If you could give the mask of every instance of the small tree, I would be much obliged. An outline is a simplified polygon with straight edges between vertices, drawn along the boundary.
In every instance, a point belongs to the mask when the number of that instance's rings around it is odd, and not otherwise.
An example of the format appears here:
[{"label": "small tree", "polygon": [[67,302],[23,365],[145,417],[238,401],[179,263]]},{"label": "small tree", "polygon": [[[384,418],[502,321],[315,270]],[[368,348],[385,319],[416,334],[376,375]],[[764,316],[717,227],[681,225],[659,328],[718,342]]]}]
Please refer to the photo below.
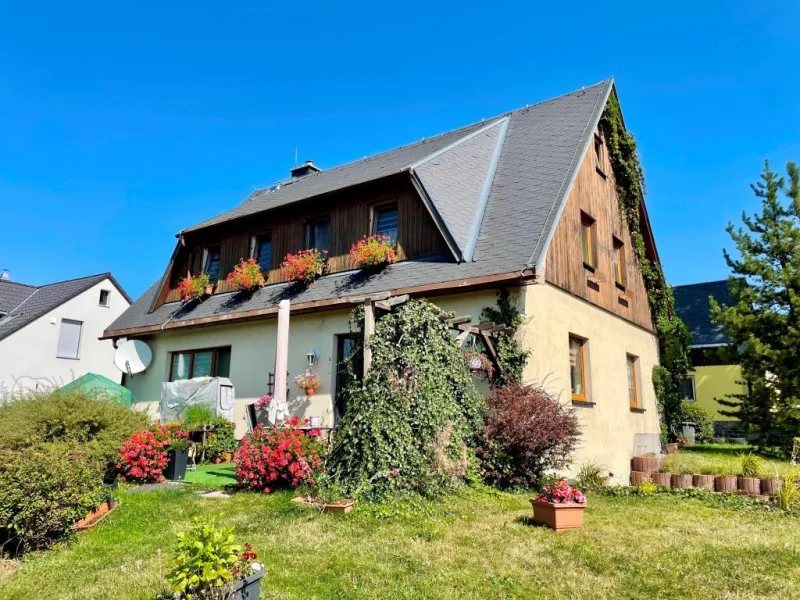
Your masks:
[{"label": "small tree", "polygon": [[786,165],[788,181],[772,171],[767,160],[760,180],[750,187],[763,204],[761,212],[753,216],[742,213],[743,228],[729,224],[727,229],[741,257],[735,258],[724,250],[725,259],[731,270],[730,291],[735,303],[731,306],[720,305],[711,298],[712,318],[722,326],[738,356],[749,390],[745,393],[720,402],[732,409],[723,413],[737,418],[754,430],[760,432],[762,445],[778,445],[788,452],[791,446],[791,439],[800,429],[800,300],[800,171],[794,161]]}]

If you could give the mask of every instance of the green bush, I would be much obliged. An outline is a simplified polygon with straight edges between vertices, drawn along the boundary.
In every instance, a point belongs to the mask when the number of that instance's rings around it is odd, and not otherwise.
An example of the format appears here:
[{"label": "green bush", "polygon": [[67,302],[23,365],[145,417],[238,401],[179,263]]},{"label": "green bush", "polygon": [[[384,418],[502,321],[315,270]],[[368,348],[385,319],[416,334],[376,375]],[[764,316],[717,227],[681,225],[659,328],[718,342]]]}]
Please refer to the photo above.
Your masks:
[{"label": "green bush", "polygon": [[181,416],[185,427],[189,431],[201,429],[205,426],[212,424],[215,418],[214,413],[210,407],[203,405],[189,405],[183,412]]},{"label": "green bush", "polygon": [[103,463],[76,444],[61,442],[16,450],[0,449],[0,542],[6,551],[23,551],[42,548],[69,533],[73,524],[98,505],[105,495],[102,483]]},{"label": "green bush", "polygon": [[680,434],[682,429],[681,422],[691,422],[695,423],[695,443],[704,443],[711,442],[714,437],[714,424],[712,414],[706,409],[696,403],[685,400],[681,402],[679,410],[673,414],[672,429],[676,434]]},{"label": "green bush", "polygon": [[10,401],[0,406],[0,449],[20,450],[52,443],[67,442],[80,444],[85,452],[101,460],[104,465],[104,475],[109,478],[113,476],[118,451],[123,442],[134,432],[148,427],[148,420],[145,414],[132,410],[125,406],[96,396],[92,393],[84,390],[55,391],[47,393],[27,395]]},{"label": "green bush", "polygon": [[223,417],[216,417],[210,422],[214,427],[214,431],[209,434],[205,446],[205,460],[212,462],[219,457],[222,457],[227,452],[231,452],[235,451],[238,445],[234,435],[235,429],[235,424]]}]

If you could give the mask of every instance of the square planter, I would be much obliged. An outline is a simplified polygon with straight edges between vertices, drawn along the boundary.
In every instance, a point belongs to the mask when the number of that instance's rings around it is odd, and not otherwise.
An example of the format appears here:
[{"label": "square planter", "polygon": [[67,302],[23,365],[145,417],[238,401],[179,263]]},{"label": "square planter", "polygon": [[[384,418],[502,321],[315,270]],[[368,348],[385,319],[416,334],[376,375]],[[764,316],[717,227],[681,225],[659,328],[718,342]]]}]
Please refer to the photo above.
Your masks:
[{"label": "square planter", "polygon": [[782,479],[778,477],[769,477],[767,478],[761,478],[761,493],[765,495],[773,496],[778,495],[783,485]]},{"label": "square planter", "polygon": [[673,489],[690,489],[692,486],[693,478],[691,474],[673,474],[671,482]]},{"label": "square planter", "polygon": [[186,450],[170,450],[168,453],[168,462],[166,467],[164,470],[164,476],[166,479],[180,481],[185,479],[187,465],[188,451]]},{"label": "square planter", "polygon": [[668,488],[672,488],[671,482],[672,474],[668,472],[656,472],[651,475],[653,482],[657,485],[661,487]]},{"label": "square planter", "polygon": [[714,491],[714,479],[713,475],[695,474],[693,476],[693,487],[700,489],[705,489],[710,491]]},{"label": "square planter", "polygon": [[738,489],[750,496],[759,496],[761,492],[761,481],[759,478],[739,477],[738,480]]},{"label": "square planter", "polygon": [[737,476],[730,476],[722,475],[720,476],[716,476],[714,480],[714,488],[716,492],[725,493],[735,493],[737,490]]},{"label": "square planter", "polygon": [[233,589],[233,595],[232,600],[259,600],[260,592],[260,582],[263,572],[263,570],[236,582]]},{"label": "square planter", "polygon": [[582,528],[586,504],[569,503],[553,503],[531,499],[535,522],[540,523],[558,532],[573,529]]}]

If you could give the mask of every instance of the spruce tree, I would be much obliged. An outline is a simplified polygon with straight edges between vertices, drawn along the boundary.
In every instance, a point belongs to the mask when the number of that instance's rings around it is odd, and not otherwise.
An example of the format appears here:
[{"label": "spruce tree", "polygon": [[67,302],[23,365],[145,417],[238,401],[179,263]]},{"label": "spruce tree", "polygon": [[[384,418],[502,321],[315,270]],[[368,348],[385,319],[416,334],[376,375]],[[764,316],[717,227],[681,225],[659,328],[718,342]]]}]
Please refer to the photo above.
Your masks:
[{"label": "spruce tree", "polygon": [[800,172],[796,163],[790,161],[786,167],[788,179],[773,172],[767,160],[760,181],[750,186],[762,203],[761,212],[752,216],[742,215],[743,227],[736,227],[730,222],[727,229],[741,256],[735,258],[725,250],[724,256],[732,272],[730,290],[735,303],[731,306],[720,305],[712,299],[712,319],[722,326],[741,365],[748,387],[748,392],[721,402],[732,409],[722,413],[738,418],[752,430],[761,433],[761,446],[778,446],[786,452],[791,448],[791,438],[800,434]]}]

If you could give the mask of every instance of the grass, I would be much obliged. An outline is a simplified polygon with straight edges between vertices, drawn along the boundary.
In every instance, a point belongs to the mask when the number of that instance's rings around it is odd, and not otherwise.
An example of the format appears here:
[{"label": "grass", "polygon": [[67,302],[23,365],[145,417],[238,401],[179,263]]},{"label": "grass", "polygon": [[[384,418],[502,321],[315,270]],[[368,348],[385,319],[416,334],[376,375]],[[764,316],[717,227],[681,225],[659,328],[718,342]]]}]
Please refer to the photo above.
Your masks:
[{"label": "grass", "polygon": [[196,470],[186,472],[185,482],[209,488],[222,488],[235,485],[237,482],[233,463],[221,463],[219,464],[198,464]]},{"label": "grass", "polygon": [[190,488],[133,494],[123,492],[120,508],[94,530],[44,554],[26,557],[15,572],[0,579],[0,599],[21,600],[36,597],[55,599],[152,600],[160,590],[159,575],[166,567],[175,544],[175,535],[196,515],[220,514],[225,523],[235,525],[239,541],[252,541],[267,571],[262,583],[261,599],[394,598],[454,599],[459,598],[605,599],[672,598],[782,599],[800,597],[800,530],[797,518],[763,510],[743,511],[709,506],[699,500],[676,496],[590,497],[583,530],[560,534],[530,525],[528,496],[478,491],[426,504],[415,510],[361,507],[349,515],[324,514],[292,505],[289,492],[267,495],[243,492],[226,499],[202,499]]},{"label": "grass", "polygon": [[[678,453],[665,456],[662,462],[662,471],[677,473],[724,475],[741,475],[742,467],[742,454],[750,453],[753,449],[749,446],[724,444],[705,444],[701,445],[682,447]],[[784,477],[798,470],[788,462],[768,457],[762,457],[763,461],[760,475],[764,477],[777,476]]]}]

